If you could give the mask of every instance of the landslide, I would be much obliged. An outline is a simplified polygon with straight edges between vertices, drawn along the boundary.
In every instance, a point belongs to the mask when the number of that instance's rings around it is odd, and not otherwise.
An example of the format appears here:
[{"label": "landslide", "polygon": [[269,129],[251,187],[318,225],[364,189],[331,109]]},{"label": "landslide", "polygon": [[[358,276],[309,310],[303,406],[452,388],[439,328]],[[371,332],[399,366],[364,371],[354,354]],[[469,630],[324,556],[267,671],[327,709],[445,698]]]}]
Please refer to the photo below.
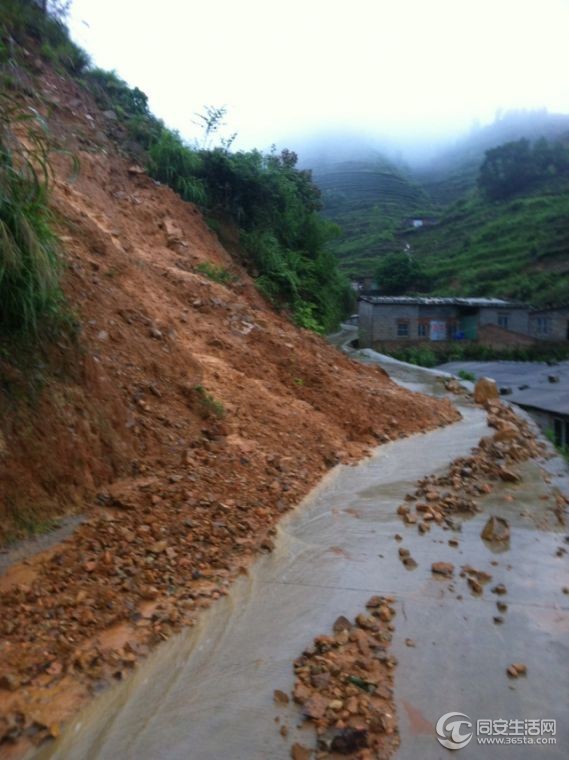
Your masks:
[{"label": "landslide", "polygon": [[[198,609],[217,597],[257,551],[272,549],[271,534],[280,515],[297,503],[334,463],[355,461],[380,442],[453,422],[459,415],[449,403],[400,389],[380,369],[353,363],[314,333],[294,327],[284,315],[273,312],[239,262],[228,254],[196,208],[148,177],[117,142],[121,134],[112,118],[100,112],[88,93],[68,78],[44,69],[36,84],[51,135],[81,162],[79,176],[70,180],[68,156],[54,154],[55,182],[51,196],[65,253],[64,292],[78,326],[75,335],[46,343],[35,359],[4,348],[0,363],[0,539],[5,541],[27,530],[41,529],[54,517],[82,512],[89,518],[63,543],[0,576],[0,742],[26,737],[39,742],[77,707],[76,696],[124,674],[147,649],[193,619]],[[226,268],[235,279],[220,285],[198,270],[201,263]],[[117,626],[127,626],[129,632],[114,638]],[[55,709],[64,692],[68,698],[64,708]]]}]

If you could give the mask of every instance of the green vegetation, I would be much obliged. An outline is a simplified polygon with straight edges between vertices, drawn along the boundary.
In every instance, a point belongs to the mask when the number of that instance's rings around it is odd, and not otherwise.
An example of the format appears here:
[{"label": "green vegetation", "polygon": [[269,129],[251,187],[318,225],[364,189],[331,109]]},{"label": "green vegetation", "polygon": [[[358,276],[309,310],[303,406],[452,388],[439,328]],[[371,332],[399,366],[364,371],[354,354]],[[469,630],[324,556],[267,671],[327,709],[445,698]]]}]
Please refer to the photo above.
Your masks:
[{"label": "green vegetation", "polygon": [[473,373],[469,371],[463,369],[458,371],[458,377],[462,379],[467,381],[474,382],[476,381],[476,375]]},{"label": "green vegetation", "polygon": [[404,252],[388,254],[380,259],[375,275],[376,282],[381,293],[388,295],[395,295],[428,290],[429,281],[422,263],[413,256]]},{"label": "green vegetation", "polygon": [[[352,296],[348,281],[339,271],[336,260],[329,248],[329,243],[338,233],[338,228],[320,216],[320,194],[308,172],[297,169],[297,156],[289,151],[265,154],[258,151],[230,152],[233,137],[223,142],[221,147],[193,147],[185,143],[178,133],[170,130],[149,113],[146,98],[140,90],[130,88],[114,74],[96,71],[87,74],[83,79],[105,108],[112,109],[141,149],[150,175],[171,187],[185,200],[198,204],[207,214],[210,226],[219,230],[228,222],[238,228],[244,262],[255,278],[259,290],[277,307],[290,311],[295,322],[300,326],[321,332],[331,331],[353,307]],[[201,118],[204,125],[203,145],[209,146],[226,111],[209,107]],[[233,275],[204,263],[200,271],[218,282],[229,283]]]},{"label": "green vegetation", "polygon": [[8,498],[5,505],[6,509],[6,513],[10,521],[11,529],[5,532],[5,545],[9,546],[14,544],[18,541],[27,538],[42,536],[55,530],[61,526],[61,522],[57,519],[53,518],[45,518],[43,508],[43,504],[28,505],[16,504]]},{"label": "green vegetation", "polygon": [[221,419],[225,416],[226,412],[222,403],[216,399],[200,384],[195,386],[193,389],[196,395],[197,402],[199,413],[205,418],[214,417]]},{"label": "green vegetation", "polygon": [[223,267],[219,267],[209,262],[204,262],[197,265],[196,269],[210,279],[221,284],[229,284],[235,281],[235,276]]},{"label": "green vegetation", "polygon": [[[354,277],[376,276],[381,290],[387,294],[422,292],[436,295],[495,296],[530,302],[536,306],[569,301],[569,117],[539,111],[506,113],[493,124],[474,131],[427,167],[413,173],[371,156],[367,162],[348,162],[318,169],[315,175],[324,190],[325,215],[342,225],[343,235],[332,244],[342,269]],[[414,218],[425,220],[424,226],[411,226]],[[405,270],[418,266],[420,277]]]},{"label": "green vegetation", "polygon": [[419,346],[411,346],[395,350],[387,349],[381,346],[378,350],[382,353],[388,354],[401,361],[418,366],[431,368],[442,362],[441,357],[429,347],[424,344]]},{"label": "green vegetation", "polygon": [[478,185],[485,196],[491,200],[502,200],[540,186],[553,177],[563,177],[569,180],[569,149],[559,141],[550,143],[544,137],[532,144],[526,139],[507,143],[491,150],[487,151],[479,172]]},{"label": "green vegetation", "polygon": [[90,64],[89,56],[70,39],[67,28],[57,14],[44,14],[33,0],[2,0],[0,11],[0,65],[15,61],[23,65],[29,65],[26,57],[22,52],[30,40],[38,44],[41,57],[52,65],[61,73],[66,72],[74,76],[80,76]]},{"label": "green vegetation", "polygon": [[[308,172],[297,169],[297,156],[289,151],[265,154],[258,151],[230,151],[235,136],[220,140],[220,147],[212,147],[225,114],[225,108],[206,107],[204,115],[196,115],[205,132],[199,145],[189,146],[177,132],[170,130],[149,111],[147,97],[140,89],[130,87],[115,73],[89,67],[86,55],[70,41],[66,27],[60,19],[44,14],[35,3],[25,0],[7,0],[0,10],[0,56],[12,60],[11,39],[15,37],[20,47],[36,41],[40,56],[80,81],[92,94],[102,109],[113,113],[111,130],[120,138],[123,149],[145,164],[151,177],[168,185],[185,200],[198,204],[214,224],[217,219],[221,227],[232,225],[238,229],[243,262],[256,279],[259,290],[277,307],[289,312],[298,325],[321,332],[332,331],[353,306],[349,282],[340,272],[329,246],[339,229],[320,215],[320,194]],[[229,282],[228,275],[210,267],[203,273],[218,281]],[[21,67],[30,66],[24,54],[16,61]]]},{"label": "green vegetation", "polygon": [[410,233],[406,236],[414,254],[422,263],[431,285],[429,292],[439,295],[484,296],[506,297],[539,305],[566,302],[569,298],[569,232],[567,222],[569,215],[569,181],[559,177],[548,181],[546,185],[533,192],[502,202],[490,202],[479,193],[473,193],[469,198],[458,201],[445,212],[437,225]]},{"label": "green vegetation", "polygon": [[545,110],[517,110],[499,114],[494,122],[484,127],[474,127],[472,131],[433,159],[430,164],[416,171],[416,177],[434,203],[441,206],[447,206],[468,195],[476,186],[480,168],[487,151],[502,145],[525,138],[534,142],[542,138],[557,140],[569,131],[569,115],[550,114]]},{"label": "green vegetation", "polygon": [[197,175],[202,167],[202,162],[197,152],[188,148],[177,133],[161,127],[159,134],[155,140],[150,142],[147,160],[149,173],[156,179],[168,185],[180,195],[184,200],[198,204],[207,204],[207,191],[202,181]]},{"label": "green vegetation", "polygon": [[[56,237],[52,230],[52,218],[48,205],[48,194],[51,175],[48,144],[44,126],[35,112],[23,109],[6,91],[0,91],[0,326],[3,333],[18,331],[36,332],[39,322],[55,315],[60,310],[61,294],[59,287],[59,272],[60,266]],[[13,130],[16,126],[25,132],[25,141],[16,137]]]},{"label": "green vegetation", "polygon": [[316,181],[321,188],[325,216],[339,225],[343,233],[331,245],[331,249],[339,259],[342,270],[352,277],[374,275],[380,256],[402,250],[397,233],[407,219],[432,215],[432,206],[426,193],[403,172],[386,160],[376,159],[366,162],[347,162],[315,170]]},{"label": "green vegetation", "polygon": [[[549,345],[545,343],[531,346],[515,347],[508,349],[497,349],[475,343],[463,343],[457,342],[451,345],[436,346],[432,344],[404,347],[393,350],[385,346],[379,346],[379,351],[390,355],[399,360],[425,367],[432,367],[449,362],[456,362],[469,360],[476,361],[545,361],[550,362],[563,361],[569,359],[569,347],[565,344],[557,344]],[[464,379],[473,379],[464,375],[472,373],[461,371],[465,374],[458,374]]]},{"label": "green vegetation", "polygon": [[569,463],[569,446],[556,443],[555,433],[552,429],[548,429],[545,433],[546,437],[553,445],[559,454]]}]

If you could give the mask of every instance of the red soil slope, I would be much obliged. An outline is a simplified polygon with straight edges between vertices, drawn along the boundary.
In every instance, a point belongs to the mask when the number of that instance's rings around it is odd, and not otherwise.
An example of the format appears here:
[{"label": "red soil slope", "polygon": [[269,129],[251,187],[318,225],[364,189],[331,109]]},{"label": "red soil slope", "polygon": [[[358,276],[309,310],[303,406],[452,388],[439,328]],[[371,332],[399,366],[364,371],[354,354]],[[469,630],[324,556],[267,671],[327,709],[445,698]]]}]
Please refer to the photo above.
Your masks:
[{"label": "red soil slope", "polygon": [[[314,334],[298,329],[268,307],[243,269],[227,254],[196,208],[134,169],[109,137],[116,126],[99,113],[87,94],[65,79],[46,73],[41,85],[53,134],[82,161],[79,179],[67,181],[64,158],[57,158],[54,201],[66,254],[65,290],[81,326],[76,347],[61,343],[50,348],[39,370],[41,385],[30,399],[23,391],[30,379],[5,359],[0,363],[0,520],[6,537],[22,517],[38,522],[66,512],[87,510],[91,517],[62,545],[0,579],[0,740],[33,735],[40,740],[73,710],[71,703],[57,711],[63,691],[73,698],[93,682],[120,676],[150,646],[195,617],[197,609],[217,597],[257,550],[271,548],[270,534],[281,513],[297,503],[335,462],[356,460],[379,442],[448,423],[459,416],[448,402],[430,399],[399,389],[378,369],[353,363]],[[230,286],[219,285],[196,271],[202,261],[229,268],[238,279]],[[224,407],[211,404],[197,385]]]}]

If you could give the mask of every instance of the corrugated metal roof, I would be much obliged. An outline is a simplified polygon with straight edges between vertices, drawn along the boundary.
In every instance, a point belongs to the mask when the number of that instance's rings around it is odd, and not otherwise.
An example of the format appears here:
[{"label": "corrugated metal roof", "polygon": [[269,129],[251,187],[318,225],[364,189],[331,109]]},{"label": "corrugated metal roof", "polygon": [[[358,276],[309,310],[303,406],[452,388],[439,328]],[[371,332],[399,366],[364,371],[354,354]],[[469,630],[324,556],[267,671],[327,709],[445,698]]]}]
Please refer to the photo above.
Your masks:
[{"label": "corrugated metal roof", "polygon": [[490,298],[474,297],[470,298],[454,297],[420,297],[398,296],[383,296],[361,295],[359,299],[373,304],[382,305],[449,305],[484,308],[512,308],[529,309],[527,304],[495,298]]}]

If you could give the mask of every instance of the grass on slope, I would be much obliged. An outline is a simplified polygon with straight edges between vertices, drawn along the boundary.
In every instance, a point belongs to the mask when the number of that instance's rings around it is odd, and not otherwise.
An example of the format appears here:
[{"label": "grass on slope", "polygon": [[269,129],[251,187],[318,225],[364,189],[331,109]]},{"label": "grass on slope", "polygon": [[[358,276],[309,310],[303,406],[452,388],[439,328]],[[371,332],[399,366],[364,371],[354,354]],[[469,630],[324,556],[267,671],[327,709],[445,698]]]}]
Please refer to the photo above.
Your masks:
[{"label": "grass on slope", "polygon": [[396,233],[406,218],[432,214],[428,199],[423,190],[394,168],[361,162],[336,165],[333,169],[323,172],[315,171],[315,180],[323,192],[324,214],[340,226],[342,234],[331,244],[331,248],[339,260],[342,270],[352,276],[373,275],[378,256],[401,248],[401,243],[397,239]]},{"label": "grass on slope", "polygon": [[[40,321],[53,316],[58,312],[61,301],[59,285],[59,262],[57,239],[51,227],[52,217],[48,204],[49,187],[51,176],[48,142],[39,117],[30,109],[25,109],[0,86],[0,333],[5,334],[15,332],[35,332]],[[21,132],[18,138],[15,133],[16,128]],[[20,138],[23,130],[25,142]]]},{"label": "grass on slope", "polygon": [[506,202],[489,203],[476,194],[451,206],[437,226],[407,233],[404,238],[410,243],[415,254],[422,257],[428,274],[432,279],[432,292],[437,294],[473,296],[502,296],[539,304],[569,302],[569,185],[558,183],[536,194],[522,196]]}]

